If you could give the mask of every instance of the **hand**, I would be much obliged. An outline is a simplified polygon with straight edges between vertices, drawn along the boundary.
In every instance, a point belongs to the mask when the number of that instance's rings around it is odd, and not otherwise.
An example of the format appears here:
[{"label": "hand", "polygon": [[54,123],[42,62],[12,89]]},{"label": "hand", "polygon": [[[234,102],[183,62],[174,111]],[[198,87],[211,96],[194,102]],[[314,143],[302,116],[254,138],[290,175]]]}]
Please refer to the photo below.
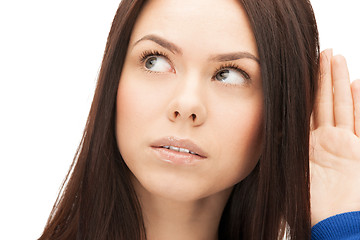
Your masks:
[{"label": "hand", "polygon": [[360,211],[360,80],[357,80],[350,84],[349,75],[345,58],[341,56],[332,56],[332,50],[327,50],[321,53],[320,60],[320,82],[313,112],[311,118],[310,145],[310,171],[311,205],[311,222],[312,226],[324,219],[337,214],[352,211]]}]

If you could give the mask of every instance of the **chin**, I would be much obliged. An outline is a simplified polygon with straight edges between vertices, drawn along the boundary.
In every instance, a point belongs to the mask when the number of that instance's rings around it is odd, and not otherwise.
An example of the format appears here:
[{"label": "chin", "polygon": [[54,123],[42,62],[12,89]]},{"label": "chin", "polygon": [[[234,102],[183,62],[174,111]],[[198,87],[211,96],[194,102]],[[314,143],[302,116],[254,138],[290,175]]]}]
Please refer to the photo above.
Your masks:
[{"label": "chin", "polygon": [[158,176],[154,179],[147,179],[142,181],[142,179],[138,180],[137,177],[134,182],[134,187],[136,188],[136,192],[141,195],[146,195],[155,196],[174,201],[182,202],[195,201],[209,196],[215,193],[217,191],[213,187],[209,186],[202,186],[199,182],[193,181],[189,181],[189,179],[177,179],[176,181],[164,178]]}]

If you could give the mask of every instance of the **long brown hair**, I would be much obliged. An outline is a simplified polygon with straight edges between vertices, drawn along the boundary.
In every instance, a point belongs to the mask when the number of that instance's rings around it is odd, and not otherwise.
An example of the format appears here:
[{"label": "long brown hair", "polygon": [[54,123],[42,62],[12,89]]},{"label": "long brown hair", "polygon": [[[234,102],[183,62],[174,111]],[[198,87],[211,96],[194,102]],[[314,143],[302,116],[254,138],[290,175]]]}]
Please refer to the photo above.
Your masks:
[{"label": "long brown hair", "polygon": [[[219,227],[219,239],[278,239],[285,231],[293,239],[310,239],[310,225],[309,162],[309,135],[310,117],[317,85],[319,62],[319,48],[317,26],[310,2],[306,0],[239,0],[247,13],[256,39],[261,64],[264,98],[264,145],[262,154],[256,167],[248,177],[235,186],[224,210]],[[126,165],[118,149],[115,134],[115,115],[117,90],[133,26],[146,0],[122,0],[115,16],[109,35],[92,105],[82,139],[71,167],[56,201],[40,240],[51,239],[76,239],[99,240],[104,239],[145,240],[146,234],[140,204],[130,180],[131,172]]]}]

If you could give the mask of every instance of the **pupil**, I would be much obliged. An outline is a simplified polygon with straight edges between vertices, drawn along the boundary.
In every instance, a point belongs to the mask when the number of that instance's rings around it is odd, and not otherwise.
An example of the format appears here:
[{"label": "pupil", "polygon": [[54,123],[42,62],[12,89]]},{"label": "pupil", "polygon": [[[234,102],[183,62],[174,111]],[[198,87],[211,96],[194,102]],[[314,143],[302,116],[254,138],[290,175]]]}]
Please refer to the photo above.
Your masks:
[{"label": "pupil", "polygon": [[151,68],[155,65],[156,61],[156,57],[153,57],[149,58],[146,62],[146,67],[150,69]]},{"label": "pupil", "polygon": [[229,70],[224,70],[220,72],[219,71],[218,80],[223,80],[229,76]]}]

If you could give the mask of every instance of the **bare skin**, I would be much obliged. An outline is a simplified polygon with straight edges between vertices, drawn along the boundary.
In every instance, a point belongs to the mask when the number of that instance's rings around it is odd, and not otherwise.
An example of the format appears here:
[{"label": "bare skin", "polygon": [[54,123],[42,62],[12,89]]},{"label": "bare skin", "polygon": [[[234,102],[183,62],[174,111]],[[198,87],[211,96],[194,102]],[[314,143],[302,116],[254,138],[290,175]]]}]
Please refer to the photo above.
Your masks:
[{"label": "bare skin", "polygon": [[[132,33],[118,89],[116,131],[119,149],[124,160],[133,174],[133,182],[142,207],[148,240],[215,240],[218,236],[218,227],[222,213],[234,185],[245,178],[254,168],[260,156],[263,124],[263,91],[256,42],[245,12],[238,1],[200,0],[153,0],[147,2],[137,20]],[[163,161],[163,155],[159,157],[159,148],[152,148],[153,142],[168,136],[190,140],[205,152],[206,158],[191,166]],[[169,150],[161,149],[168,154],[175,154]]]},{"label": "bare skin", "polygon": [[144,221],[146,228],[147,239],[152,240],[162,240],[171,239],[178,240],[182,239],[201,240],[218,240],[218,228],[223,209],[230,195],[232,188],[223,191],[210,197],[193,201],[184,202],[178,201],[171,201],[160,196],[154,196],[147,191],[144,191],[143,187],[139,186],[139,183],[135,180],[135,187],[138,191],[139,198],[142,204],[142,209],[144,216]]},{"label": "bare skin", "polygon": [[310,157],[311,179],[311,222],[313,226],[320,221],[331,216],[342,213],[360,210],[360,190],[359,192],[360,181],[360,80],[355,80],[350,84],[348,69],[345,58],[341,56],[332,56],[332,50],[326,50],[321,55],[321,76],[319,90],[315,106],[312,117],[312,129],[310,137]]},{"label": "bare skin", "polygon": [[[133,175],[133,182],[141,203],[148,240],[186,239],[191,240],[216,240],[221,215],[233,186],[247,176],[254,168],[260,155],[262,127],[263,94],[259,68],[256,43],[245,13],[237,1],[193,0],[155,0],[148,1],[133,30],[118,90],[116,133],[120,152]],[[312,118],[312,128],[310,140],[312,225],[332,215],[347,211],[359,210],[360,194],[354,187],[359,185],[360,162],[359,158],[360,112],[360,81],[356,81],[350,86],[346,65],[342,57],[333,57],[327,52],[322,54],[321,69],[322,75],[317,102]],[[206,161],[192,167],[173,165],[160,161],[151,146],[152,141],[167,136],[191,139],[207,153]],[[250,74],[251,83],[246,85],[246,77],[233,68],[221,66],[219,61],[210,61],[214,55],[235,52],[249,52],[253,57],[229,61]],[[219,69],[228,70],[229,76],[222,81],[214,80],[213,75],[223,77],[227,74],[218,75]],[[151,54],[143,62],[139,61],[145,51]],[[335,90],[333,95],[332,84]]]}]

